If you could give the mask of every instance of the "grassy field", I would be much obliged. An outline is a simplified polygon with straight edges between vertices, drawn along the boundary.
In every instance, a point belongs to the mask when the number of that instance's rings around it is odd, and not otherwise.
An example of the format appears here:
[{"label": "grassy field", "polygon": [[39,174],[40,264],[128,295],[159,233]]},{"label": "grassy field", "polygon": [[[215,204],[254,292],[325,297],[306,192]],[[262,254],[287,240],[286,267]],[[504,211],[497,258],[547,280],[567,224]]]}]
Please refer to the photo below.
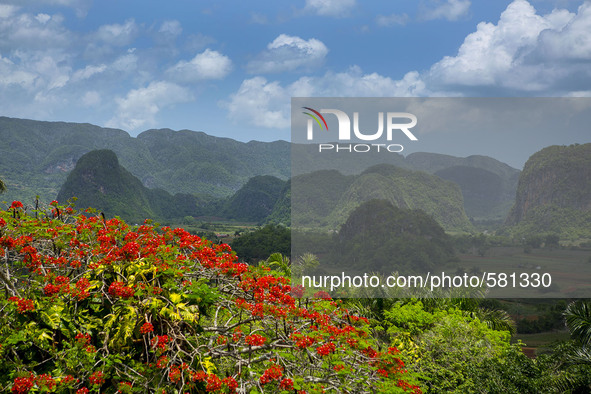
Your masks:
[{"label": "grassy field", "polygon": [[[534,249],[529,253],[525,253],[522,247],[495,247],[488,250],[483,256],[468,254],[460,255],[459,269],[471,274],[482,276],[483,273],[507,274],[516,273],[515,286],[513,288],[513,279],[509,278],[507,286],[503,288],[490,289],[487,297],[506,298],[591,298],[591,251],[584,249],[569,249],[565,248],[549,249]],[[519,279],[522,273],[528,274],[531,282],[535,274],[540,275],[551,274],[551,285],[547,287],[521,287],[520,284],[527,284]]]}]

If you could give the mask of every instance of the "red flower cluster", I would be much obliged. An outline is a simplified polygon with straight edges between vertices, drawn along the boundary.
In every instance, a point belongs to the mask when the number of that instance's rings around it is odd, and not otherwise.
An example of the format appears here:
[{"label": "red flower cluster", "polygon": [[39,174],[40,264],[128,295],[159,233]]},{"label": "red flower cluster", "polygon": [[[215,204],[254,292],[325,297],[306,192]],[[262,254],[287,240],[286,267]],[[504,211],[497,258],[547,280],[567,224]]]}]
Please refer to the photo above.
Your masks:
[{"label": "red flower cluster", "polygon": [[330,342],[322,345],[316,348],[317,353],[322,356],[326,356],[330,354],[331,353],[335,352],[336,347],[334,343]]},{"label": "red flower cluster", "polygon": [[22,202],[18,201],[13,201],[10,208],[12,209],[23,208],[23,206]]},{"label": "red flower cluster", "polygon": [[29,373],[29,376],[16,378],[15,379],[11,390],[13,394],[26,394],[36,385],[41,392],[53,392],[58,385],[65,386],[77,383],[77,379],[70,375],[67,375],[60,380],[55,378],[48,374],[44,374],[36,376],[32,373]]},{"label": "red flower cluster", "polygon": [[15,378],[12,389],[11,388],[12,393],[17,394],[24,394],[28,393],[35,383],[35,378],[33,374],[29,374],[31,375],[29,377],[25,377]]},{"label": "red flower cluster", "polygon": [[273,381],[277,381],[281,378],[283,374],[283,370],[281,366],[274,364],[266,370],[260,378],[259,380],[261,385],[264,385]]},{"label": "red flower cluster", "polygon": [[141,326],[140,331],[141,334],[146,334],[154,331],[154,328],[152,324],[148,322],[146,322]]},{"label": "red flower cluster", "polygon": [[292,391],[294,388],[294,384],[291,378],[284,378],[280,383],[279,388],[283,390]]},{"label": "red flower cluster", "polygon": [[160,336],[157,336],[153,338],[152,338],[150,342],[152,347],[156,347],[161,350],[165,350],[166,346],[170,339],[168,335],[164,335]]},{"label": "red flower cluster", "polygon": [[86,334],[80,333],[78,333],[75,337],[76,340],[80,345],[85,346],[90,344],[91,340],[91,335],[87,333]]},{"label": "red flower cluster", "polygon": [[266,342],[267,338],[258,334],[253,334],[245,337],[245,341],[248,345],[253,346],[261,346]]},{"label": "red flower cluster", "polygon": [[94,385],[100,386],[104,384],[105,382],[105,380],[104,375],[102,371],[95,371],[89,378],[89,382]]},{"label": "red flower cluster", "polygon": [[307,348],[311,346],[315,343],[315,339],[309,336],[298,333],[293,333],[290,338],[294,341],[297,347],[303,349]]},{"label": "red flower cluster", "polygon": [[54,283],[48,283],[44,288],[44,294],[47,296],[52,296],[60,293],[65,294],[70,292],[70,278],[65,276],[59,276],[54,279]]},{"label": "red flower cluster", "polygon": [[172,366],[169,372],[169,380],[174,383],[178,382],[180,380],[181,376],[181,369],[176,366]]},{"label": "red flower cluster", "polygon": [[88,279],[84,278],[82,278],[75,284],[75,288],[73,288],[71,292],[72,296],[76,297],[79,301],[83,300],[89,297],[90,295],[89,291],[87,290],[89,289],[91,285]]},{"label": "red flower cluster", "polygon": [[125,285],[123,282],[118,281],[111,283],[111,284],[108,291],[111,296],[125,298],[130,298],[134,296],[134,289]]},{"label": "red flower cluster", "polygon": [[16,297],[11,297],[10,296],[9,301],[16,303],[17,307],[17,312],[22,314],[28,311],[34,311],[35,309],[33,300]]}]

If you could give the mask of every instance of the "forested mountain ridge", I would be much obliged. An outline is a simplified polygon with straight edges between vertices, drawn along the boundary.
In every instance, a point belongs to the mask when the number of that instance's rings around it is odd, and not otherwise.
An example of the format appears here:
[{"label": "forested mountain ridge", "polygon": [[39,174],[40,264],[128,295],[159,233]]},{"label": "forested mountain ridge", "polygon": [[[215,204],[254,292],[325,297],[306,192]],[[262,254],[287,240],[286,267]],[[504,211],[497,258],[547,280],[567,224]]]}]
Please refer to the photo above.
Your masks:
[{"label": "forested mountain ridge", "polygon": [[[80,157],[93,150],[108,149],[115,153],[121,165],[150,189],[159,188],[172,194],[181,193],[218,198],[229,198],[255,176],[269,175],[286,181],[291,175],[291,153],[294,148],[301,162],[309,163],[311,172],[320,169],[335,169],[344,174],[357,174],[365,168],[384,163],[408,169],[425,171],[458,183],[463,192],[466,210],[471,217],[490,219],[505,217],[513,200],[506,202],[506,195],[514,196],[511,179],[520,172],[492,158],[477,156],[462,158],[431,153],[413,153],[406,158],[399,154],[369,155],[353,161],[345,154],[319,154],[313,145],[292,145],[287,141],[264,142],[252,141],[246,143],[188,130],[175,131],[168,129],[148,130],[134,138],[123,130],[104,128],[88,124],[38,121],[0,117],[0,176],[8,187],[2,199],[32,202],[37,194],[45,201],[53,200]],[[275,214],[275,222],[286,222],[289,196],[284,194]],[[470,183],[476,170],[494,180],[474,189]],[[487,185],[503,185],[492,189]]]},{"label": "forested mountain ridge", "polygon": [[559,234],[563,237],[591,237],[591,143],[566,146],[552,146],[545,148],[531,156],[526,163],[520,177],[515,203],[505,223],[510,226],[517,226],[518,230],[531,233],[536,232],[549,232]]},{"label": "forested mountain ridge", "polygon": [[81,156],[90,151],[100,149],[111,149],[118,157],[120,164],[149,188],[161,188],[173,193],[207,194],[219,197],[231,195],[255,175],[272,175],[285,180],[290,176],[290,145],[286,140],[267,143],[254,141],[245,143],[226,138],[213,137],[204,133],[186,130],[174,131],[168,129],[144,131],[135,139],[123,130],[104,128],[88,124],[37,121],[0,117],[0,175],[9,186],[4,198],[31,201],[38,195],[44,200],[54,200],[67,176]]},{"label": "forested mountain ridge", "polygon": [[187,194],[180,194],[172,195],[161,189],[149,189],[144,186],[141,181],[120,165],[116,154],[110,150],[95,150],[83,155],[77,162],[58,194],[58,200],[64,202],[76,196],[75,206],[80,209],[93,208],[100,210],[108,217],[119,216],[135,222],[141,222],[148,218],[178,218],[188,215],[196,216],[202,214],[206,204],[193,195]]},{"label": "forested mountain ridge", "polygon": [[405,209],[420,209],[433,217],[444,229],[451,231],[469,231],[473,228],[464,211],[462,195],[458,185],[422,171],[414,171],[386,164],[381,164],[369,168],[359,175],[344,175],[334,170],[326,170],[293,177],[291,181],[292,190],[298,190],[292,196],[292,223],[299,227],[325,228],[331,230],[337,230],[355,209],[365,202],[376,199],[388,201],[395,207]]}]

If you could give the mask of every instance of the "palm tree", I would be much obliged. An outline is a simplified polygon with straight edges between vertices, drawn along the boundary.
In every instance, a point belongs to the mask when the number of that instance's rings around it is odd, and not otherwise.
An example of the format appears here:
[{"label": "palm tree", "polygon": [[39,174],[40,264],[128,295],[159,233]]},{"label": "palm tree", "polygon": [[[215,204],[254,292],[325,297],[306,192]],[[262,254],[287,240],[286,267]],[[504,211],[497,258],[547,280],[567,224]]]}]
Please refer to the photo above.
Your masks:
[{"label": "palm tree", "polygon": [[564,313],[566,324],[572,337],[580,342],[580,346],[576,350],[573,359],[581,363],[587,364],[591,364],[591,302],[587,300],[579,300],[568,305]]}]

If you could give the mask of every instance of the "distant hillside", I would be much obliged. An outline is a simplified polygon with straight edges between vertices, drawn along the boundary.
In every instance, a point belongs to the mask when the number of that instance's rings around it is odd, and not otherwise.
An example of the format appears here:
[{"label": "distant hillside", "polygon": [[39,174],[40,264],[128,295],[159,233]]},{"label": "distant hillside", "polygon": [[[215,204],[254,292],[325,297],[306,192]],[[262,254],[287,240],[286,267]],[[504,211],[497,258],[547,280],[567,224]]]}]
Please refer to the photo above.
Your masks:
[{"label": "distant hillside", "polygon": [[380,272],[384,274],[389,274],[396,271],[416,273],[425,273],[442,266],[454,258],[455,254],[449,237],[435,220],[421,210],[410,210],[397,208],[387,201],[381,200],[371,200],[362,204],[351,213],[334,238],[333,254],[328,258],[340,268],[344,266],[360,269],[365,272]]},{"label": "distant hillside", "polygon": [[567,146],[554,146],[548,147],[532,155],[526,163],[519,179],[516,201],[505,224],[515,226],[518,233],[538,234],[546,232],[559,234],[563,237],[575,238],[580,237],[591,237],[591,144],[576,145]]},{"label": "distant hillside", "polygon": [[291,180],[288,180],[285,185],[280,194],[275,204],[271,213],[266,219],[267,223],[284,225],[285,226],[291,226]]},{"label": "distant hillside", "polygon": [[376,199],[388,201],[396,207],[406,209],[420,209],[430,215],[446,230],[461,231],[470,231],[472,227],[464,211],[461,191],[456,184],[420,171],[412,171],[384,164],[371,167],[359,175],[343,175],[336,171],[321,171],[292,178],[292,188],[297,188],[297,193],[292,195],[292,222],[299,227],[311,227],[337,230],[357,207],[367,201]]},{"label": "distant hillside", "polygon": [[283,141],[264,143],[255,141],[244,143],[230,139],[213,137],[201,132],[162,130],[149,130],[133,139],[126,131],[84,124],[57,122],[47,122],[0,117],[0,177],[6,182],[8,190],[1,198],[8,200],[15,199],[32,202],[37,194],[44,200],[54,200],[61,186],[79,158],[89,151],[100,149],[110,149],[116,154],[123,166],[147,187],[164,189],[171,193],[207,194],[220,197],[232,195],[254,175],[272,175],[285,180],[290,176],[290,143]]},{"label": "distant hillside", "polygon": [[458,184],[463,193],[465,211],[469,217],[479,220],[504,220],[509,212],[514,202],[520,171],[489,157],[475,155],[464,158],[432,153],[412,153],[406,159],[406,163],[411,168],[428,172]]},{"label": "distant hillside", "polygon": [[120,216],[128,220],[140,222],[147,218],[174,218],[198,214],[200,203],[195,196],[184,194],[171,195],[163,190],[151,190],[143,186],[141,182],[128,171],[120,165],[117,157],[112,150],[96,150],[83,155],[77,162],[58,194],[57,199],[63,203],[72,197],[77,197],[75,204],[78,209],[84,209],[90,207],[100,210],[108,216]]},{"label": "distant hillside", "polygon": [[230,198],[225,203],[221,215],[226,218],[241,221],[262,223],[272,212],[287,182],[272,176],[257,176],[252,178],[239,190]]},{"label": "distant hillside", "polygon": [[[347,153],[318,153],[317,145],[292,145],[286,141],[244,143],[227,138],[220,138],[189,130],[174,131],[169,129],[149,130],[134,138],[122,130],[104,128],[88,124],[38,121],[0,117],[0,178],[6,182],[7,190],[2,199],[32,202],[38,194],[45,202],[55,199],[60,188],[80,157],[93,150],[110,149],[116,154],[122,166],[141,181],[149,189],[160,188],[172,194],[179,193],[220,198],[231,197],[254,176],[269,175],[286,181],[292,175],[299,175],[320,169],[335,170],[347,175],[357,174],[364,169],[380,164],[387,164],[408,169],[426,171],[458,183],[463,191],[468,214],[475,218],[493,219],[506,214],[513,200],[519,171],[488,157],[476,156],[461,158],[430,153],[414,153],[407,157],[394,153],[359,155],[353,161]],[[481,179],[462,167],[476,168],[495,174],[502,187],[494,190],[471,185],[471,178]],[[282,197],[283,204],[276,207],[282,212],[273,214],[272,222],[285,222],[288,198]],[[291,148],[298,154],[298,164],[291,175]]]}]

